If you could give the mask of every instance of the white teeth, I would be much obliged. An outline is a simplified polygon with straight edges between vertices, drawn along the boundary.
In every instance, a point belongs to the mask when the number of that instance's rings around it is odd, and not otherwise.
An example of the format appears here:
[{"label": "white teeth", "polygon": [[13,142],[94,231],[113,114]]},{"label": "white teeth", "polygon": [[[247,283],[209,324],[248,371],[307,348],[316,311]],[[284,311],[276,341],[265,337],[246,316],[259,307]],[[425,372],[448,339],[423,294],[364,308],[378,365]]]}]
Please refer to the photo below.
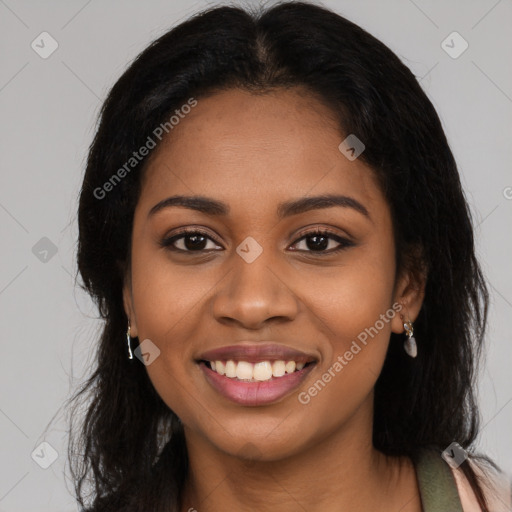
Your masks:
[{"label": "white teeth", "polygon": [[251,363],[244,361],[239,361],[236,368],[236,377],[241,380],[249,380],[253,378],[253,366]]},{"label": "white teeth", "polygon": [[284,375],[285,373],[285,362],[283,361],[275,361],[272,365],[272,373],[274,377],[280,377]]},{"label": "white teeth", "polygon": [[235,364],[234,361],[230,360],[226,362],[225,369],[225,375],[228,377],[233,378],[237,376],[237,369]]},{"label": "white teeth", "polygon": [[296,368],[296,364],[295,361],[288,361],[285,366],[285,369],[287,373],[292,373],[294,372]]},{"label": "white teeth", "polygon": [[239,380],[254,381],[267,381],[277,377],[281,377],[287,374],[302,370],[305,366],[305,362],[300,362],[279,360],[271,362],[269,361],[263,361],[253,364],[246,361],[237,361],[229,360],[225,362],[217,360],[218,361],[210,361],[211,369],[221,375],[231,378],[238,378]]},{"label": "white teeth", "polygon": [[225,366],[223,362],[221,361],[215,361],[216,370],[215,371],[221,375],[224,375],[225,373]]},{"label": "white teeth", "polygon": [[263,362],[259,362],[254,365],[253,373],[253,377],[255,380],[262,381],[269,380],[272,376],[272,367],[271,362],[265,361]]}]

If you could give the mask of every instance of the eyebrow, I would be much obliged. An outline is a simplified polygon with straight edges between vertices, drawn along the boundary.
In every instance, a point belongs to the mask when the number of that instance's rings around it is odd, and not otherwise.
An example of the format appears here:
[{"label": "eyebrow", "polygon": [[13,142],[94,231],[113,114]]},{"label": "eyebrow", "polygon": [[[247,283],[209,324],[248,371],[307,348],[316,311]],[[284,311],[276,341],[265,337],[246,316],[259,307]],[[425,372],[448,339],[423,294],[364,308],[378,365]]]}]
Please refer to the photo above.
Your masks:
[{"label": "eyebrow", "polygon": [[[350,208],[360,213],[371,221],[372,220],[366,207],[354,198],[343,195],[326,194],[317,196],[305,197],[285,202],[279,204],[277,210],[277,215],[281,219],[306,212],[312,210],[328,208],[336,206],[346,208]],[[176,206],[194,210],[212,216],[227,216],[230,211],[230,207],[226,204],[215,199],[202,196],[190,196],[177,195],[166,198],[152,207],[148,214],[149,218],[165,208]]]}]

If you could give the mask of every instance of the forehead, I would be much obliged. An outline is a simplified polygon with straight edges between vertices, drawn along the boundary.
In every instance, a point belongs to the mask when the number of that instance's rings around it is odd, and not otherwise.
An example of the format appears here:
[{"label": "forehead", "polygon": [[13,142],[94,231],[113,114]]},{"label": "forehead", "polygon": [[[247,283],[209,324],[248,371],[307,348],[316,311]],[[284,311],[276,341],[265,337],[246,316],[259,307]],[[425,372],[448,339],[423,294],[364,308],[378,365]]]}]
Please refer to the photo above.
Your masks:
[{"label": "forehead", "polygon": [[217,198],[234,206],[232,211],[260,209],[271,203],[297,197],[330,193],[350,194],[360,201],[375,203],[369,209],[378,209],[386,206],[373,171],[360,160],[349,161],[337,148],[345,137],[335,120],[334,112],[313,96],[300,89],[278,90],[263,94],[255,94],[235,89],[218,93],[198,100],[198,104],[175,125],[151,157],[144,176],[141,200],[154,202],[172,194],[203,195]]}]

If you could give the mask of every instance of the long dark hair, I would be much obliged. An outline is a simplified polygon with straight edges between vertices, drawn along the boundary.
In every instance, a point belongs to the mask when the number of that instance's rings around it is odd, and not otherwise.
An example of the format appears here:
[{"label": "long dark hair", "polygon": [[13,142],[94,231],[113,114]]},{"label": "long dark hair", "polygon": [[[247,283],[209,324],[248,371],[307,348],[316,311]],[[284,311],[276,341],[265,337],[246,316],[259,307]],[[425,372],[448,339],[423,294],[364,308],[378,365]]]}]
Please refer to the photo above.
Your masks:
[{"label": "long dark hair", "polygon": [[[87,511],[178,511],[188,463],[182,424],[154,390],[144,366],[127,359],[125,335],[127,324],[122,298],[123,279],[129,267],[133,215],[148,156],[117,180],[112,178],[172,113],[193,98],[199,100],[218,91],[239,88],[257,93],[277,88],[302,87],[328,106],[344,134],[354,133],[367,146],[360,158],[375,171],[392,213],[397,269],[428,273],[424,303],[415,324],[415,335],[422,354],[413,360],[403,353],[403,337],[392,333],[388,355],[375,389],[374,446],[385,454],[415,457],[421,448],[434,447],[441,452],[454,440],[469,451],[478,433],[478,414],[474,393],[475,378],[487,319],[488,292],[475,252],[472,223],[455,162],[436,111],[413,74],[389,48],[352,22],[322,7],[300,2],[287,2],[256,12],[226,5],[201,12],[157,39],[135,59],[111,90],[101,110],[99,125],[89,152],[79,203],[78,269],[86,291],[94,298],[104,323],[93,373],[72,399],[76,411],[86,410],[78,435],[71,435],[69,454],[78,502],[84,507],[84,487],[88,483],[93,499]],[[462,465],[475,490],[482,509],[486,510],[484,496],[470,464]]]}]

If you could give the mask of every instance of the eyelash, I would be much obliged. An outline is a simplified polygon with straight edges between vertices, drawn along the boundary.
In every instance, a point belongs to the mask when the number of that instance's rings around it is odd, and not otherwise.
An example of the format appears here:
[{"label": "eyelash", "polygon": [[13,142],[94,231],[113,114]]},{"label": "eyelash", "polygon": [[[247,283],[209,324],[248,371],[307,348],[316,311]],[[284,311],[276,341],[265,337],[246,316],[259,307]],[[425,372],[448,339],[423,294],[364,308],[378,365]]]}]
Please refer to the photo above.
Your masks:
[{"label": "eyelash", "polygon": [[[314,236],[321,236],[333,239],[335,241],[340,244],[337,248],[327,251],[297,250],[297,252],[305,252],[320,256],[325,255],[329,255],[337,253],[355,245],[354,243],[347,239],[340,236],[333,232],[326,229],[316,229],[299,234],[299,238],[291,245],[295,245],[305,239]],[[175,252],[190,253],[197,253],[199,254],[205,251],[205,249],[195,251],[179,249],[172,245],[178,240],[184,238],[188,235],[201,235],[211,240],[218,245],[221,245],[209,235],[210,234],[200,229],[194,228],[196,229],[185,229],[176,234],[171,237],[164,238],[160,243],[160,246],[167,249]]]}]

